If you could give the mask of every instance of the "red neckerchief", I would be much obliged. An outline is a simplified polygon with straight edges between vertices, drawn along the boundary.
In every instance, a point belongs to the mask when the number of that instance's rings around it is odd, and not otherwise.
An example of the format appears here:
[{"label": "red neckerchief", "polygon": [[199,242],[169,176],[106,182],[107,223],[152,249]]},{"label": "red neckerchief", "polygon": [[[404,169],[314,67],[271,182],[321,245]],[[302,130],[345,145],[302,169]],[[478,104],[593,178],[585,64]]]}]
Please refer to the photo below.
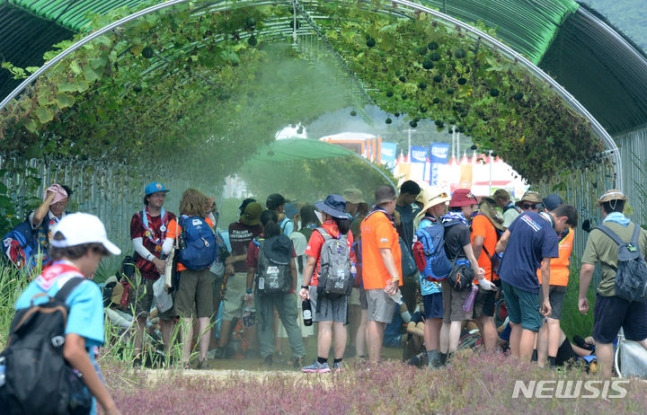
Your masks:
[{"label": "red neckerchief", "polygon": [[66,275],[70,277],[75,276],[83,276],[78,268],[69,262],[65,261],[56,261],[44,269],[40,275],[36,278],[37,284],[45,290],[49,290],[55,281],[56,281],[61,277]]}]

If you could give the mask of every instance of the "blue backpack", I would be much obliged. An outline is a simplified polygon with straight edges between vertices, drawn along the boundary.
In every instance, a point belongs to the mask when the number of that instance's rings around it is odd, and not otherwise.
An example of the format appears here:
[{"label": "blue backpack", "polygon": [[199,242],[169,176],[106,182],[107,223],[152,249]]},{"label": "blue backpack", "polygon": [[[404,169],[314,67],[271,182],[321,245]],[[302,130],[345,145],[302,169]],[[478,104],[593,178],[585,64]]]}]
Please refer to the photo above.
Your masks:
[{"label": "blue backpack", "polygon": [[28,220],[26,220],[17,225],[2,238],[3,250],[10,261],[18,268],[32,268],[35,264],[35,258],[34,254],[38,251],[38,245],[34,233]]},{"label": "blue backpack", "polygon": [[190,216],[182,215],[179,219],[179,224],[182,228],[180,239],[180,247],[178,261],[182,264],[189,270],[195,271],[209,268],[213,262],[217,260],[218,246],[214,232],[204,218],[196,216]]},{"label": "blue backpack", "polygon": [[440,281],[446,279],[452,268],[452,262],[447,256],[444,246],[444,235],[445,229],[462,222],[458,221],[453,221],[445,223],[426,227],[416,231],[417,240],[421,242],[423,246],[426,260],[426,264],[425,268],[421,273],[424,278],[430,281]]}]

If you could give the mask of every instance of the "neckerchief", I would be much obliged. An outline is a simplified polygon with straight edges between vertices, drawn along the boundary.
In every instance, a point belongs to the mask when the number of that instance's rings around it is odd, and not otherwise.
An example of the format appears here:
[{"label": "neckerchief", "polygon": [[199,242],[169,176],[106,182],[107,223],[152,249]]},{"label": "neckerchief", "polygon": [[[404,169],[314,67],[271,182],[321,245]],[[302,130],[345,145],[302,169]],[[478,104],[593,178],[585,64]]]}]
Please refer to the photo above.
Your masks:
[{"label": "neckerchief", "polygon": [[608,214],[603,221],[603,222],[607,222],[608,221],[617,223],[625,227],[630,223],[630,221],[623,213],[619,212],[613,212],[609,214]]},{"label": "neckerchief", "polygon": [[160,214],[161,220],[160,233],[159,237],[156,237],[155,230],[149,227],[149,218],[149,212],[146,207],[140,214],[142,219],[142,223],[145,230],[144,234],[153,244],[158,245],[162,245],[164,241],[167,229],[168,220],[166,212],[162,206]]},{"label": "neckerchief", "polygon": [[442,224],[443,223],[445,223],[453,221],[461,221],[465,226],[469,227],[469,223],[462,212],[456,212],[450,211],[441,217]]},{"label": "neckerchief", "polygon": [[46,267],[36,279],[37,285],[45,290],[49,290],[55,281],[59,280],[59,277],[66,276],[70,277],[75,276],[83,276],[78,268],[70,262],[62,260],[53,262],[52,264]]}]

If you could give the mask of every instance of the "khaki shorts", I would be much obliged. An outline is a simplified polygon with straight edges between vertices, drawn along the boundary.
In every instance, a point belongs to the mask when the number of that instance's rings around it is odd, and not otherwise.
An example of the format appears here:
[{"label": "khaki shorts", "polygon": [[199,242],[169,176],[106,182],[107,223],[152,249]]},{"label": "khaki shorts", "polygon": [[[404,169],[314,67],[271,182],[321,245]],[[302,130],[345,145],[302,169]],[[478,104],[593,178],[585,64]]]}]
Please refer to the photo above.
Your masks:
[{"label": "khaki shorts", "polygon": [[180,317],[189,318],[195,316],[198,318],[209,317],[213,314],[212,282],[212,273],[207,269],[197,271],[189,271],[191,270],[182,271],[180,275],[180,285],[174,299],[174,307],[176,312]]},{"label": "khaki shorts", "polygon": [[223,314],[223,320],[228,321],[232,321],[233,319],[242,317],[242,311],[244,300],[243,300],[246,290],[246,283],[247,273],[235,273],[234,275],[230,275],[227,282],[226,291],[224,299]]},{"label": "khaki shorts", "polygon": [[368,317],[369,321],[374,321],[388,324],[392,321],[395,310],[397,304],[392,300],[390,296],[385,293],[383,289],[373,289],[371,290],[366,290],[366,294],[368,303]]},{"label": "khaki shorts", "polygon": [[443,323],[449,323],[453,321],[463,321],[472,319],[473,311],[466,312],[462,309],[465,299],[469,296],[471,289],[460,291],[453,290],[449,283],[444,279],[442,283],[443,305],[444,309],[443,314]]}]

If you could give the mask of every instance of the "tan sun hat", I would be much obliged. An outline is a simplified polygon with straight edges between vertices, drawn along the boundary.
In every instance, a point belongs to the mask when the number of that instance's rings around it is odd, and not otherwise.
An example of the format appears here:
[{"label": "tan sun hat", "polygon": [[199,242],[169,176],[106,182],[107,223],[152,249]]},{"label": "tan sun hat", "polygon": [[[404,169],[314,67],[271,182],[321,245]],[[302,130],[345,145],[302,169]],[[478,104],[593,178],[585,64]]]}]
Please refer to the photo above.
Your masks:
[{"label": "tan sun hat", "polygon": [[429,187],[422,187],[420,192],[416,199],[416,202],[422,205],[422,209],[416,216],[414,223],[419,223],[425,215],[426,211],[431,207],[443,203],[447,203],[450,199],[448,192],[441,191],[439,187],[433,186]]},{"label": "tan sun hat", "polygon": [[494,199],[489,197],[482,197],[479,205],[480,213],[484,215],[489,219],[493,226],[498,229],[502,231],[506,229],[503,225],[504,219],[501,214],[496,208],[496,203]]},{"label": "tan sun hat", "polygon": [[523,195],[520,200],[516,202],[516,206],[521,206],[523,202],[527,202],[535,204],[539,204],[542,203],[542,198],[540,193],[533,191],[528,191],[523,194]]},{"label": "tan sun hat", "polygon": [[424,187],[421,191],[419,195],[417,196],[416,201],[422,204],[422,212],[426,212],[429,208],[438,204],[448,202],[450,198],[448,193],[443,191],[439,188],[435,186],[429,187]]},{"label": "tan sun hat", "polygon": [[346,201],[351,203],[353,204],[366,203],[362,191],[358,189],[354,188],[351,188],[344,190],[342,195]]},{"label": "tan sun hat", "polygon": [[604,194],[599,197],[596,203],[597,205],[614,200],[620,200],[625,201],[627,200],[627,196],[623,194],[620,190],[616,189],[609,189],[611,190],[607,190]]}]

